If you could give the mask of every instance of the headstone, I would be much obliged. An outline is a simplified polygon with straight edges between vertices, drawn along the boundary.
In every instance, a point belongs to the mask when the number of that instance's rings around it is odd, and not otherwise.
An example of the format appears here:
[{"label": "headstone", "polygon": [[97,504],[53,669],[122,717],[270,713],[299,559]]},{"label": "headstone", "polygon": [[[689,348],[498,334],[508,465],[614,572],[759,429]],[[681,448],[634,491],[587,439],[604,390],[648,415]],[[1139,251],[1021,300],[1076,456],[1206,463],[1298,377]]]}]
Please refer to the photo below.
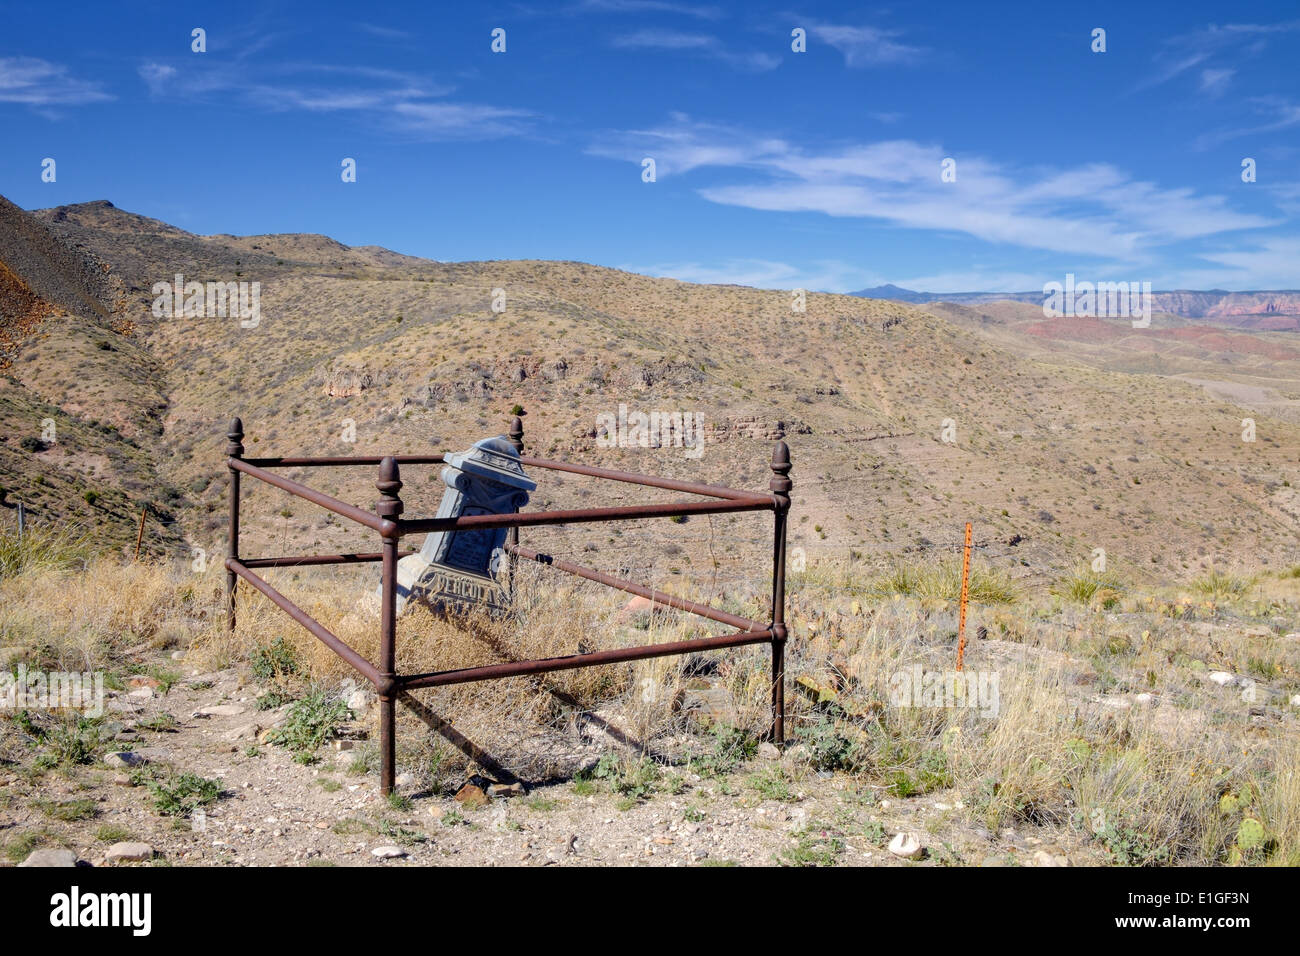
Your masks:
[{"label": "headstone", "polygon": [[[436,610],[465,611],[479,606],[495,612],[505,608],[508,597],[496,578],[508,529],[494,528],[477,530],[429,533],[419,553],[398,561],[397,608],[399,614],[410,600],[418,600]],[[436,517],[447,518],[476,515],[517,513],[538,485],[523,472],[518,452],[506,436],[480,440],[470,450],[446,456],[441,476],[446,486]]]}]

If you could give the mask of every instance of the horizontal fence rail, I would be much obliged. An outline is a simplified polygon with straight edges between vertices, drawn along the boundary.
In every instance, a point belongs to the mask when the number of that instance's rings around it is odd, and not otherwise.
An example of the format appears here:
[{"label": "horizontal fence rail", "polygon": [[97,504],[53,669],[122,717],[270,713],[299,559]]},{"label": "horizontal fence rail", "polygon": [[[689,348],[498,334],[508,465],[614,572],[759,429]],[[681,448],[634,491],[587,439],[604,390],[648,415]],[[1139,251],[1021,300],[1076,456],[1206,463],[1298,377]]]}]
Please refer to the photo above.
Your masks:
[{"label": "horizontal fence rail", "polygon": [[[745,491],[714,484],[676,480],[523,455],[522,419],[515,417],[508,435],[523,465],[706,497],[713,500],[446,518],[403,519],[399,465],[443,464],[446,455],[244,458],[242,421],[233,418],[227,431],[226,462],[229,473],[229,536],[227,558],[227,627],[233,632],[236,626],[236,586],[242,577],[371,683],[379,694],[380,784],[383,794],[392,793],[395,783],[395,703],[401,701],[429,723],[427,709],[408,693],[413,690],[768,643],[772,646],[772,740],[779,746],[784,744],[784,684],[786,532],[791,490],[789,448],[779,439],[773,452],[769,493]],[[516,564],[524,559],[650,600],[652,604],[682,611],[737,629],[733,634],[408,675],[395,673],[397,560],[418,552],[398,549],[399,538],[413,534],[507,528],[506,585],[513,596]],[[520,546],[519,528],[527,527],[759,511],[774,513],[771,623],[764,624]],[[240,556],[240,499],[242,474],[281,489],[379,533],[383,550],[374,552],[246,558]],[[382,564],[380,595],[380,661],[373,664],[252,570],[371,563]],[[380,499],[371,512],[266,469],[280,467],[344,467],[378,465]],[[430,723],[449,738],[474,747],[444,721]]]}]

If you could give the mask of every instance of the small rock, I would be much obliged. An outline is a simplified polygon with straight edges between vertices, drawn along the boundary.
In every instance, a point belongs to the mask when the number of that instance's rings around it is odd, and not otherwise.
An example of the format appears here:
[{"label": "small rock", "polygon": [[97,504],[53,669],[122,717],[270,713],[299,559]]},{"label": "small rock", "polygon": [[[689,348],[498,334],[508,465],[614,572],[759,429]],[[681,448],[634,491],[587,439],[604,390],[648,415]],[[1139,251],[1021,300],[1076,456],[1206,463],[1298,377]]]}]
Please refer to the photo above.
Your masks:
[{"label": "small rock", "polygon": [[183,660],[185,656],[185,652],[178,650],[172,652],[170,656],[172,660],[177,661]]},{"label": "small rock", "polygon": [[370,707],[372,703],[372,694],[367,690],[363,688],[352,692],[347,699],[346,703],[348,708],[359,717],[363,715]]},{"label": "small rock", "polygon": [[776,746],[769,742],[761,742],[757,749],[757,756],[762,759],[767,760],[775,760],[780,759],[781,755],[780,750]]},{"label": "small rock", "polygon": [[1238,678],[1234,675],[1228,672],[1222,671],[1215,671],[1208,674],[1208,679],[1213,683],[1219,686],[1231,686],[1237,683]]},{"label": "small rock", "polygon": [[407,855],[405,851],[398,847],[390,845],[386,845],[373,848],[371,854],[380,859],[391,859],[404,857]]},{"label": "small rock", "polygon": [[789,748],[785,752],[784,759],[791,764],[803,764],[808,762],[811,758],[811,753],[808,747],[802,743]]},{"label": "small rock", "polygon": [[415,775],[407,771],[397,775],[395,779],[396,786],[401,787],[406,787],[415,785],[416,781]]},{"label": "small rock", "polygon": [[1057,862],[1057,857],[1045,850],[1037,850],[1033,856],[1033,861],[1035,866],[1044,867],[1059,867],[1061,864]]},{"label": "small rock", "polygon": [[18,864],[19,867],[75,867],[77,860],[76,854],[69,850],[63,849],[38,849],[30,854],[22,863]]},{"label": "small rock", "polygon": [[355,741],[344,739],[338,739],[331,741],[331,746],[337,751],[348,751],[354,749]]},{"label": "small rock", "polygon": [[151,860],[154,855],[154,848],[145,842],[120,842],[111,845],[106,853],[106,861],[111,862],[138,862]]},{"label": "small rock", "polygon": [[123,774],[116,774],[112,779],[112,784],[119,786],[134,786],[133,782],[130,776]]},{"label": "small rock", "polygon": [[472,782],[467,782],[457,792],[454,799],[465,807],[478,807],[485,806],[490,802],[490,798],[481,787]]},{"label": "small rock", "polygon": [[191,716],[196,718],[215,717],[228,717],[237,716],[245,713],[246,709],[244,706],[237,704],[219,704],[201,708],[194,712]]},{"label": "small rock", "polygon": [[906,859],[915,859],[920,857],[924,851],[919,837],[916,833],[909,831],[904,831],[896,834],[888,846],[888,851],[895,856]]},{"label": "small rock", "polygon": [[441,821],[446,815],[446,810],[440,806],[435,805],[428,808],[428,815],[435,820]]},{"label": "small rock", "polygon": [[492,784],[488,787],[487,793],[490,798],[500,798],[505,799],[515,797],[524,796],[526,792],[522,783],[516,781],[509,784],[498,783]]},{"label": "small rock", "polygon": [[262,729],[256,722],[239,726],[226,734],[226,739],[232,741],[248,739],[255,739]]},{"label": "small rock", "polygon": [[1290,700],[1290,704],[1296,707],[1300,707],[1300,694],[1295,694]]},{"label": "small rock", "polygon": [[1154,704],[1156,698],[1154,694],[1148,692],[1144,692],[1136,695],[1134,699],[1139,704],[1143,706],[1150,706]]},{"label": "small rock", "polygon": [[155,690],[151,687],[145,686],[135,688],[129,692],[128,697],[139,700],[148,699],[152,699],[155,695]]},{"label": "small rock", "polygon": [[103,759],[105,765],[114,769],[128,769],[141,766],[148,762],[146,757],[132,751],[121,751],[107,754]]}]

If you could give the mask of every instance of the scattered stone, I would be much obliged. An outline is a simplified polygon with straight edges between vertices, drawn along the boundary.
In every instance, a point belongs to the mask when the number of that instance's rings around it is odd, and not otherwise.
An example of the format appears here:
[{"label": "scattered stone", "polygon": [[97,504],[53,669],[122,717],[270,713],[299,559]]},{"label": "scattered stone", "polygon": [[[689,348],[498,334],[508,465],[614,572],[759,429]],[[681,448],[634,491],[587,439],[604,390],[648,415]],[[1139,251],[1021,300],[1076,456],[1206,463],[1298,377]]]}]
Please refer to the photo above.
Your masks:
[{"label": "scattered stone", "polygon": [[1148,692],[1144,692],[1136,695],[1134,699],[1139,704],[1143,706],[1150,706],[1154,704],[1156,699],[1154,694]]},{"label": "scattered stone", "polygon": [[143,687],[138,687],[130,691],[128,695],[129,698],[140,700],[147,699],[152,699],[155,695],[155,690],[151,687],[145,686]]},{"label": "scattered stone", "polygon": [[372,701],[372,694],[367,690],[363,688],[359,688],[351,693],[347,699],[346,703],[348,707],[353,713],[359,717],[363,716],[367,712],[371,705]]},{"label": "scattered stone", "polygon": [[[547,850],[546,855],[549,861],[556,862],[575,852],[576,839],[576,834],[569,834],[561,840],[558,845]],[[647,851],[650,847],[647,843]]]},{"label": "scattered stone", "polygon": [[757,749],[757,756],[762,759],[767,760],[775,760],[780,759],[781,753],[777,747],[769,742],[761,742]]},{"label": "scattered stone", "polygon": [[380,859],[392,859],[404,857],[408,854],[398,846],[386,845],[373,848],[371,854]]},{"label": "scattered stone", "polygon": [[18,867],[75,867],[77,862],[76,854],[69,850],[63,849],[38,849],[30,854]]},{"label": "scattered stone", "polygon": [[116,774],[112,779],[112,783],[117,786],[133,786],[134,783],[130,776],[123,774]]},{"label": "scattered stone", "polygon": [[462,786],[455,796],[455,801],[466,807],[473,808],[485,806],[490,802],[490,798],[482,787],[471,781]]},{"label": "scattered stone", "polygon": [[180,650],[172,652],[170,656],[172,660],[177,661],[183,660],[185,656],[185,652]]},{"label": "scattered stone", "polygon": [[1057,861],[1065,857],[1057,857],[1045,850],[1037,850],[1033,856],[1033,861],[1035,866],[1044,867],[1058,867],[1064,865]]},{"label": "scattered stone", "polygon": [[356,741],[344,739],[337,739],[332,741],[331,742],[331,746],[337,751],[348,751],[353,749]]},{"label": "scattered stone", "polygon": [[246,712],[246,708],[238,704],[219,704],[201,708],[191,714],[192,718],[227,717],[237,716]]},{"label": "scattered stone", "polygon": [[896,834],[888,846],[888,851],[896,857],[907,859],[915,859],[920,857],[924,851],[919,837],[916,833],[909,831],[903,831]]},{"label": "scattered stone", "polygon": [[226,739],[232,741],[251,739],[255,739],[261,731],[262,728],[256,723],[250,723],[238,727],[234,729],[226,734]]},{"label": "scattered stone", "polygon": [[128,769],[141,766],[148,762],[147,758],[135,752],[129,751],[121,751],[107,754],[103,759],[105,765],[114,769]]},{"label": "scattered stone", "polygon": [[1213,683],[1221,687],[1232,686],[1238,682],[1238,678],[1234,675],[1225,671],[1215,671],[1208,674],[1208,679]]},{"label": "scattered stone", "polygon": [[496,783],[489,786],[487,792],[489,797],[494,799],[498,798],[505,799],[515,797],[524,796],[526,791],[522,783],[516,781],[509,784]]},{"label": "scattered stone", "polygon": [[803,744],[798,744],[785,750],[784,758],[786,762],[793,764],[804,764],[809,762],[811,758],[811,752],[807,746]]},{"label": "scattered stone", "polygon": [[441,821],[446,815],[446,811],[443,807],[436,805],[428,807],[428,815],[435,820]]},{"label": "scattered stone", "polygon": [[139,862],[151,860],[154,855],[154,848],[145,842],[119,842],[110,846],[106,853],[105,857],[108,862]]}]

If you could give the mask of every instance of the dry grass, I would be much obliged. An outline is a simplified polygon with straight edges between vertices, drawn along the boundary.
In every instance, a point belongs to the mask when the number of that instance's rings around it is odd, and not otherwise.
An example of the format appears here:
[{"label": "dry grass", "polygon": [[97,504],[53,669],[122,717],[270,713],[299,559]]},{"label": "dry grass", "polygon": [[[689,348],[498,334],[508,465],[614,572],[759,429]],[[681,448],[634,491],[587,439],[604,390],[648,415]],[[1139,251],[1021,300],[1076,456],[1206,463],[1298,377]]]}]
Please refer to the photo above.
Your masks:
[{"label": "dry grass", "polygon": [[[1218,667],[1245,674],[1250,661],[1272,674],[1273,691],[1295,692],[1300,647],[1253,623],[1252,614],[1296,607],[1277,595],[1297,587],[1285,574],[1238,591],[1235,605],[1207,607],[1199,591],[1124,598],[1124,607],[1108,612],[1080,607],[1044,592],[1009,604],[975,605],[971,614],[996,638],[969,644],[966,668],[999,677],[996,718],[969,707],[904,706],[890,696],[890,676],[918,664],[928,671],[951,669],[954,652],[951,603],[932,597],[897,597],[872,601],[835,591],[847,578],[829,573],[799,581],[791,596],[793,638],[788,649],[790,732],[814,767],[844,771],[894,797],[953,790],[973,825],[1053,828],[1076,833],[1120,864],[1300,863],[1300,753],[1293,714],[1256,721],[1253,700],[1204,684],[1203,670]],[[224,631],[221,571],[191,572],[189,566],[92,558],[75,574],[56,560],[0,582],[0,626],[5,644],[52,669],[121,668],[143,647],[183,646],[188,666],[246,668],[253,653],[281,642],[297,663],[290,682],[299,694],[308,685],[335,687],[350,673],[342,662],[258,594],[242,588],[236,634]],[[569,733],[578,713],[610,718],[631,738],[649,746],[674,738],[686,727],[679,706],[687,680],[680,657],[419,692],[420,699],[471,739],[503,758],[523,759]],[[519,577],[517,619],[477,618],[457,626],[418,609],[399,620],[399,668],[408,674],[512,659],[572,654],[588,649],[675,640],[704,633],[696,620],[669,612],[634,620],[621,615],[622,596],[539,567],[524,567]],[[372,569],[336,575],[281,569],[272,582],[366,657],[376,659],[378,621],[365,595],[377,576]],[[716,678],[732,692],[740,728],[756,735],[765,729],[769,688],[766,647],[718,654]],[[399,760],[433,777],[458,774],[464,760],[404,715]],[[766,614],[754,591],[742,589],[719,602],[759,619]],[[818,703],[799,690],[801,677],[832,693]],[[1135,693],[1150,689],[1161,699],[1156,708],[1135,704]],[[1242,835],[1257,820],[1265,837],[1254,844]]]}]

